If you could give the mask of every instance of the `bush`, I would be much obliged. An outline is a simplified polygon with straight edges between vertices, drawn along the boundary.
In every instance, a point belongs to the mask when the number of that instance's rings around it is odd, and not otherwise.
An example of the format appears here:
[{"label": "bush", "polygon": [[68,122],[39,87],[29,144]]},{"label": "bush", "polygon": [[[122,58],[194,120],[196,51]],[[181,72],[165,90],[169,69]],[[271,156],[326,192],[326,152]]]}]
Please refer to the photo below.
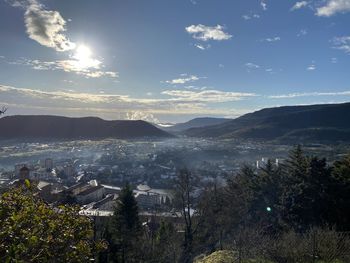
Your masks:
[{"label": "bush", "polygon": [[94,258],[95,253],[104,247],[103,243],[92,241],[93,235],[92,225],[88,217],[80,216],[78,207],[62,206],[55,208],[51,207],[40,199],[29,189],[25,186],[19,188],[10,190],[1,195],[0,202],[0,262],[87,262]]}]

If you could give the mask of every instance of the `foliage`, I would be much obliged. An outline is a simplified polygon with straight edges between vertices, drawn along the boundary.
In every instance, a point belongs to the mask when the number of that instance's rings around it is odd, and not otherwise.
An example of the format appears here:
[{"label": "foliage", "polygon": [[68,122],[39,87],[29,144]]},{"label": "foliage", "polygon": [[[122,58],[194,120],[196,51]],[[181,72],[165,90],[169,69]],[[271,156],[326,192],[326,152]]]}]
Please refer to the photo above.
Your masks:
[{"label": "foliage", "polygon": [[79,211],[77,207],[62,206],[56,208],[52,208],[34,195],[32,191],[25,186],[18,188],[9,190],[2,195],[0,201],[0,262],[86,262],[94,258],[94,254],[105,247],[102,242],[93,242],[93,232],[91,223],[89,219],[79,215]]},{"label": "foliage", "polygon": [[139,262],[140,252],[140,240],[142,235],[141,226],[138,214],[138,206],[132,190],[130,186],[126,185],[122,190],[119,196],[117,204],[113,216],[110,221],[106,234],[106,238],[110,244],[109,252],[111,257],[107,260],[113,260],[113,262]]},{"label": "foliage", "polygon": [[232,263],[236,262],[236,259],[237,257],[234,252],[226,250],[220,250],[222,251],[217,251],[201,259],[198,259],[194,262],[197,263]]},{"label": "foliage", "polygon": [[207,256],[198,256],[194,263],[227,262],[256,263],[342,263],[349,262],[350,242],[350,236],[344,233],[340,233],[329,229],[314,228],[302,234],[294,231],[290,231],[273,236],[264,234],[257,229],[250,228],[243,230],[236,234],[235,238],[236,242],[225,250],[219,250]]},{"label": "foliage", "polygon": [[176,230],[171,222],[167,222],[162,220],[155,236],[153,262],[176,262],[178,258],[180,252],[179,245],[179,239]]},{"label": "foliage", "polygon": [[239,173],[228,180],[227,193],[227,198],[233,201],[230,207],[232,220],[237,225],[265,227],[270,233],[282,230],[294,229],[298,232],[304,232],[313,226],[335,226],[340,230],[350,230],[350,217],[344,207],[350,207],[350,156],[335,163],[333,167],[328,165],[325,159],[305,156],[299,145],[291,152],[289,157],[283,165],[275,166],[269,160],[265,167],[256,170],[247,166],[243,167]]}]

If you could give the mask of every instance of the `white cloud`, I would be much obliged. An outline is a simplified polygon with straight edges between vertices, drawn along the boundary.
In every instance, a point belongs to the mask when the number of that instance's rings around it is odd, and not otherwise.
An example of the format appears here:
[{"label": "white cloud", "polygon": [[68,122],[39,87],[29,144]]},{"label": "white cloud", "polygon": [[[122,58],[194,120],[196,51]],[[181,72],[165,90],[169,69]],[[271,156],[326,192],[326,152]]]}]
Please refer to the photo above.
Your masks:
[{"label": "white cloud", "polygon": [[12,6],[17,7],[23,8],[25,10],[24,17],[25,24],[27,33],[29,37],[44,46],[52,48],[58,51],[64,51],[71,50],[75,48],[76,44],[69,40],[65,33],[66,29],[66,22],[65,20],[58,11],[46,10],[45,7],[36,0],[16,0],[12,1],[8,1]]},{"label": "white cloud", "polygon": [[300,9],[309,5],[309,2],[307,1],[299,1],[301,2],[296,2],[295,4],[291,9],[291,11],[294,11]]},{"label": "white cloud", "polygon": [[184,101],[201,102],[201,103],[206,102],[218,103],[221,102],[228,102],[241,100],[245,98],[250,97],[256,96],[256,94],[252,93],[230,92],[221,91],[217,90],[202,90],[198,91],[186,90],[167,90],[162,92],[162,94],[171,96],[180,99]]},{"label": "white cloud", "polygon": [[199,87],[191,85],[192,86],[186,86],[183,88],[190,90],[202,90],[200,91],[205,90],[209,88],[204,86],[203,87]]},{"label": "white cloud", "polygon": [[305,29],[301,29],[297,35],[297,37],[299,37],[304,36],[308,34],[308,31]]},{"label": "white cloud", "polygon": [[52,48],[58,51],[68,51],[74,49],[75,54],[70,54],[68,59],[53,61],[45,61],[24,59],[14,62],[8,62],[11,64],[20,64],[30,66],[34,69],[39,70],[62,70],[66,72],[72,72],[90,78],[109,77],[114,78],[118,78],[118,73],[113,71],[104,71],[100,68],[104,67],[101,60],[91,57],[92,53],[90,49],[83,45],[77,46],[75,43],[71,42],[65,34],[66,28],[66,22],[58,11],[45,10],[44,5],[39,3],[38,0],[7,0],[12,6],[21,8],[25,10],[24,19],[27,33],[29,37],[44,46]]},{"label": "white cloud", "polygon": [[126,115],[126,119],[129,120],[142,120],[153,123],[157,124],[161,122],[151,113],[149,113],[141,111],[134,111],[132,112],[127,112]]},{"label": "white cloud", "polygon": [[251,15],[246,14],[241,17],[245,20],[257,19],[260,18],[260,15],[256,14],[249,14]]},{"label": "white cloud", "polygon": [[82,66],[80,61],[73,57],[70,59],[64,60],[50,61],[32,60],[23,58],[19,60],[13,62],[9,62],[10,64],[19,65],[23,65],[28,66],[36,70],[60,70],[73,73],[84,76],[88,78],[98,78],[103,77],[118,78],[118,72],[109,71],[105,71],[101,70],[102,66],[102,62],[98,60],[92,59],[89,61],[84,61],[84,65]]},{"label": "white cloud", "polygon": [[312,71],[316,70],[316,65],[314,64],[312,64],[308,66],[307,69],[308,71]]},{"label": "white cloud", "polygon": [[15,7],[19,7],[25,9],[28,5],[30,0],[5,0],[5,2],[6,2],[12,6]]},{"label": "white cloud", "polygon": [[245,64],[246,69],[247,67],[248,72],[250,72],[252,70],[261,68],[260,67],[260,66],[256,64],[249,62]]},{"label": "white cloud", "polygon": [[106,77],[116,78],[118,77],[118,73],[117,72],[105,71],[93,71],[91,72],[81,73],[87,77],[95,78]]},{"label": "white cloud", "polygon": [[338,63],[338,59],[336,57],[332,57],[334,58],[331,58],[331,63],[335,64]]},{"label": "white cloud", "polygon": [[206,45],[198,44],[194,44],[195,47],[201,50],[206,50],[210,48],[212,46],[210,45]]},{"label": "white cloud", "polygon": [[275,99],[286,99],[290,98],[307,97],[326,96],[350,96],[350,91],[343,91],[341,92],[319,92],[301,93],[292,93],[288,94],[276,95],[268,96],[268,98]]},{"label": "white cloud", "polygon": [[200,24],[196,25],[192,25],[185,28],[188,33],[195,39],[203,41],[213,40],[220,41],[224,40],[228,40],[232,38],[232,35],[228,34],[229,33],[224,32],[224,27],[220,25],[214,26],[213,27]]},{"label": "white cloud", "polygon": [[193,82],[198,80],[201,78],[195,75],[191,75],[183,74],[182,73],[181,78],[173,79],[174,80],[169,80],[165,81],[166,83],[171,84],[184,84],[189,82]]},{"label": "white cloud", "polygon": [[332,40],[333,46],[334,44],[333,48],[344,51],[344,52],[349,53],[350,53],[350,36],[344,36],[342,37],[336,37]]},{"label": "white cloud", "polygon": [[10,108],[12,114],[42,114],[42,112],[49,114],[73,116],[98,116],[109,119],[125,119],[146,118],[150,119],[153,114],[155,118],[161,114],[166,116],[181,115],[191,115],[195,114],[202,115],[238,115],[236,110],[232,110],[232,105],[228,108],[214,108],[209,105],[213,103],[231,102],[256,96],[252,93],[228,92],[215,90],[195,91],[183,91],[169,90],[161,93],[168,98],[157,99],[147,98],[134,98],[126,95],[110,94],[103,94],[99,93],[95,94],[69,91],[44,91],[36,89],[32,89],[18,88],[0,85],[0,105],[4,105]]},{"label": "white cloud", "polygon": [[267,9],[267,4],[265,0],[261,0],[260,3],[261,6],[264,11],[268,10]]},{"label": "white cloud", "polygon": [[272,74],[276,74],[283,71],[282,69],[274,68],[266,66],[261,66],[257,64],[249,62],[249,63],[244,64],[248,73],[250,73],[257,70],[266,72],[267,73]]},{"label": "white cloud", "polygon": [[279,41],[282,39],[278,36],[275,37],[269,38],[267,38],[262,40],[262,41],[269,42],[274,42]]},{"label": "white cloud", "polygon": [[327,0],[326,4],[316,9],[316,15],[328,17],[336,14],[337,13],[341,13],[350,12],[350,0]]}]

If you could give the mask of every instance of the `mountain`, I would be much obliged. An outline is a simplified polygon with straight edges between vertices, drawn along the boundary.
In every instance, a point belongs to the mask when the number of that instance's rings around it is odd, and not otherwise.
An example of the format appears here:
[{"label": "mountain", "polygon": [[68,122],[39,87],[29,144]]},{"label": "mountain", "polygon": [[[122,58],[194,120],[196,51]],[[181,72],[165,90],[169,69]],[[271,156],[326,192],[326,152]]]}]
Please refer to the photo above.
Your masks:
[{"label": "mountain", "polygon": [[350,141],[350,103],[344,103],[342,104],[331,104],[300,106],[288,106],[273,108],[268,108],[244,115],[238,118],[225,123],[213,126],[201,128],[193,128],[183,131],[185,135],[199,137],[214,137],[227,138],[250,139],[287,142],[297,142],[344,141]]},{"label": "mountain", "polygon": [[22,115],[20,116],[7,116],[0,119],[0,139],[36,138],[49,139],[89,139],[112,138],[120,138],[125,139],[141,137],[170,137],[171,135],[165,132],[144,121],[134,121],[124,120],[108,121],[95,117],[73,118],[57,116],[47,116],[39,115],[35,116],[29,115]]},{"label": "mountain", "polygon": [[208,127],[206,126],[218,125],[229,121],[231,119],[219,118],[204,117],[202,118],[196,118],[184,123],[179,123],[174,125],[170,127],[163,127],[162,129],[166,131],[173,132],[178,132],[193,128]]}]

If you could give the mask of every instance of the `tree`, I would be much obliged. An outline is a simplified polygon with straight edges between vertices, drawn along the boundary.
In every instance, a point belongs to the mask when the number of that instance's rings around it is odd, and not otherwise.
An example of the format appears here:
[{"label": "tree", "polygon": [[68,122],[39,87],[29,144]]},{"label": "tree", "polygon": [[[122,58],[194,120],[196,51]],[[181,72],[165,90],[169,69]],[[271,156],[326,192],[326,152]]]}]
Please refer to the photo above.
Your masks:
[{"label": "tree", "polygon": [[331,193],[332,189],[336,183],[334,179],[331,175],[331,167],[328,166],[326,159],[320,159],[317,157],[308,157],[303,154],[300,145],[292,151],[288,160],[284,167],[284,180],[283,184],[284,188],[281,197],[281,201],[282,217],[285,223],[299,232],[304,232],[313,226],[322,226],[330,224],[335,224],[336,220],[332,219],[335,213],[333,204],[337,197],[335,192]]},{"label": "tree", "polygon": [[178,248],[180,247],[178,241],[177,234],[176,230],[171,222],[169,222],[162,220],[156,234],[155,238],[154,247],[154,251],[153,262],[176,262],[179,253]]},{"label": "tree", "polygon": [[227,212],[228,212],[231,219],[231,228],[244,225],[245,226],[253,221],[254,223],[256,219],[255,216],[251,215],[251,211],[254,211],[253,205],[254,206],[258,205],[255,202],[257,198],[255,192],[257,181],[257,174],[255,170],[250,166],[244,165],[237,174],[231,176],[228,180],[226,190],[226,197],[229,201]]},{"label": "tree", "polygon": [[202,223],[198,231],[198,242],[200,242],[201,246],[205,246],[207,250],[214,251],[218,248],[223,250],[223,245],[224,235],[229,234],[230,230],[229,223],[231,218],[227,216],[227,212],[226,208],[228,207],[229,203],[224,193],[224,188],[219,186],[215,180],[213,183],[208,184],[202,193],[199,200],[197,209],[200,210],[200,214],[202,218]]},{"label": "tree", "polygon": [[110,253],[111,259],[117,262],[139,262],[139,249],[138,244],[142,233],[141,230],[141,224],[139,219],[137,203],[130,185],[127,184],[122,190],[119,196],[117,204],[115,209],[114,214],[109,224],[107,232],[110,237],[108,241],[110,242]]},{"label": "tree", "polygon": [[7,108],[6,107],[2,107],[2,109],[0,111],[0,116],[5,114],[7,110]]},{"label": "tree", "polygon": [[299,231],[305,230],[305,227],[300,216],[302,213],[304,194],[304,190],[306,186],[305,182],[307,181],[308,172],[309,164],[309,159],[305,156],[303,150],[299,144],[296,148],[291,151],[288,158],[283,166],[283,176],[281,200],[281,215],[282,219],[287,227],[291,227]]},{"label": "tree", "polygon": [[181,212],[185,227],[184,231],[184,235],[183,250],[180,261],[185,263],[192,262],[193,256],[193,247],[194,235],[197,231],[201,221],[200,219],[200,215],[194,211],[195,201],[194,195],[195,189],[195,182],[194,177],[190,171],[186,169],[181,169],[178,173],[176,182],[175,197],[177,205]]},{"label": "tree", "polygon": [[350,231],[350,217],[347,209],[343,209],[350,206],[350,155],[349,155],[340,160],[334,163],[334,167],[331,174],[333,181],[332,185],[330,187],[330,194],[329,194],[332,198],[332,205],[334,213],[332,215],[334,216],[333,220],[337,223],[338,229],[345,231]]},{"label": "tree", "polygon": [[0,201],[0,262],[87,262],[94,259],[95,254],[100,251],[104,247],[102,242],[94,242],[92,225],[89,218],[79,215],[79,210],[77,207],[63,206],[52,208],[36,196],[27,186],[9,190],[2,195]]},{"label": "tree", "polygon": [[230,210],[231,225],[231,229],[239,227],[243,228],[260,226],[260,228],[270,232],[279,228],[279,200],[281,192],[281,169],[268,160],[265,167],[257,169],[246,165],[242,167],[239,173],[229,178],[227,188],[226,186],[227,198],[230,200],[227,206]]}]

